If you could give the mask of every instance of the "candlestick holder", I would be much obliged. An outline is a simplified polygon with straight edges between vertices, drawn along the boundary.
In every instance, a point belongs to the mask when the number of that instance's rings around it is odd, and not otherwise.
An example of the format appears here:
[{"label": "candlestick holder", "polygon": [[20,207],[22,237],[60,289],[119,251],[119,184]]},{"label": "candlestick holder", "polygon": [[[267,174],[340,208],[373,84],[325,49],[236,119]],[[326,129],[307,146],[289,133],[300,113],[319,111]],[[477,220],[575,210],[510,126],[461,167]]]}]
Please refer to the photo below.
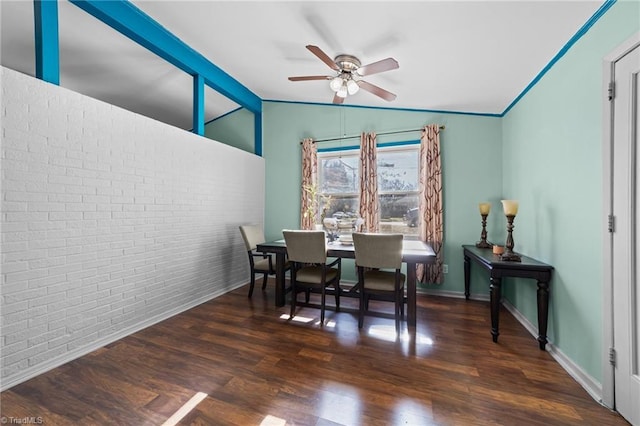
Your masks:
[{"label": "candlestick holder", "polygon": [[486,221],[488,214],[481,214],[482,222],[481,240],[480,241],[476,243],[476,247],[481,248],[492,248],[492,245],[489,243],[487,241]]},{"label": "candlestick holder", "polygon": [[521,257],[513,252],[514,242],[512,234],[513,232],[513,223],[518,210],[518,202],[511,200],[502,200],[504,210],[507,221],[507,237],[505,245],[505,251],[500,257],[501,260],[506,261],[521,262]]}]

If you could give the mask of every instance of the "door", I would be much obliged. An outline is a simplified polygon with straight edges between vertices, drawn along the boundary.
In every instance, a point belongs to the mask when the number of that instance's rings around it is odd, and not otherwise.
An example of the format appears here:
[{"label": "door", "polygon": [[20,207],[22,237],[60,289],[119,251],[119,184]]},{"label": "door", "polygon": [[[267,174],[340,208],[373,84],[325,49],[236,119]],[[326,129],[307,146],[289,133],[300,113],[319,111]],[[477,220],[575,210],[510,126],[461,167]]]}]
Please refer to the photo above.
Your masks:
[{"label": "door", "polygon": [[640,273],[640,185],[638,165],[640,161],[639,137],[640,133],[640,46],[637,45],[613,64],[613,80],[614,80],[612,105],[613,117],[612,129],[613,133],[612,148],[612,209],[613,217],[612,250],[613,323],[614,369],[614,391],[615,409],[633,425],[640,425],[640,289],[637,284]]}]

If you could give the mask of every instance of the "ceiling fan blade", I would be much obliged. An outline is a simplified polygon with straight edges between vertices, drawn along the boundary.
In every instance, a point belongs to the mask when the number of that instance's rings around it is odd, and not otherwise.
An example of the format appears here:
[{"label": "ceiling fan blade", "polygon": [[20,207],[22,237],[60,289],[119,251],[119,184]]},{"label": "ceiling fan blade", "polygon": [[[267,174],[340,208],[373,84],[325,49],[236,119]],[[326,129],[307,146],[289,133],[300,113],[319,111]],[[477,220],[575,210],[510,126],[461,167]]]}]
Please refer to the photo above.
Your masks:
[{"label": "ceiling fan blade", "polygon": [[341,104],[343,103],[345,98],[341,97],[340,97],[336,94],[335,96],[334,94],[333,103],[336,104]]},{"label": "ceiling fan blade", "polygon": [[363,76],[370,75],[399,68],[399,64],[395,59],[391,58],[387,58],[382,60],[366,65],[359,67],[356,71],[359,75]]},{"label": "ceiling fan blade", "polygon": [[328,76],[296,76],[294,77],[289,77],[287,78],[291,81],[302,81],[321,80],[329,80],[333,78],[334,77]]},{"label": "ceiling fan blade", "polygon": [[392,101],[396,99],[396,95],[386,90],[360,79],[357,83],[361,89],[365,90],[377,96],[378,96],[387,101]]},{"label": "ceiling fan blade", "polygon": [[310,51],[326,64],[332,69],[336,71],[340,71],[340,69],[333,59],[332,59],[318,47],[313,45],[307,45],[306,48]]}]

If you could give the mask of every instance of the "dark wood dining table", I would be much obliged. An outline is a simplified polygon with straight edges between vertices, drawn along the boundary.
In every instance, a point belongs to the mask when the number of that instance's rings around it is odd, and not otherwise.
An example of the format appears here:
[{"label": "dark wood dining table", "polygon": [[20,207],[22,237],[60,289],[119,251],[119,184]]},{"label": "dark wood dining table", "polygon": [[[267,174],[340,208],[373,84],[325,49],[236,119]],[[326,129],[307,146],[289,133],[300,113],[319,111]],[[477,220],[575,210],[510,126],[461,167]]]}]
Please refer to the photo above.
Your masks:
[{"label": "dark wood dining table", "polygon": [[[430,264],[434,263],[436,257],[432,247],[422,241],[405,239],[403,243],[402,261],[407,264],[407,280],[406,284],[407,292],[407,324],[412,327],[416,327],[416,299],[417,291],[416,264]],[[285,296],[288,290],[285,285],[286,245],[284,239],[258,244],[256,250],[259,252],[276,254],[276,289],[275,302],[276,306],[285,306]],[[327,257],[355,259],[355,253],[353,245],[344,245],[338,242],[329,242],[327,245]]]}]

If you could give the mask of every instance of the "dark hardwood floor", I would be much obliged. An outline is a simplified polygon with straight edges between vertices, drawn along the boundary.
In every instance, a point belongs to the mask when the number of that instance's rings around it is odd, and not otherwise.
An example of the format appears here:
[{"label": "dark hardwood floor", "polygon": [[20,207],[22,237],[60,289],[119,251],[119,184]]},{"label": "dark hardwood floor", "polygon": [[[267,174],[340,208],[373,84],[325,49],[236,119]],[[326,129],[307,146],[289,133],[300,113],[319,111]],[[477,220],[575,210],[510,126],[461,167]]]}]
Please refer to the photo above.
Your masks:
[{"label": "dark hardwood floor", "polygon": [[[356,299],[341,299],[346,312],[327,311],[327,326],[318,325],[320,311],[312,307],[299,308],[296,319],[288,321],[289,307],[273,308],[274,290],[271,284],[264,293],[257,287],[249,301],[246,286],[130,336],[1,393],[1,414],[6,422],[31,416],[47,425],[161,425],[197,394],[203,398],[177,424],[218,425],[545,425],[627,425],[623,418],[596,403],[547,353],[539,350],[537,342],[504,308],[501,313],[501,333],[498,345],[491,340],[488,303],[422,295],[418,299],[418,324],[416,333],[395,338],[392,316],[366,317],[363,331],[357,330]],[[392,303],[372,304],[371,308],[393,312]]]}]

